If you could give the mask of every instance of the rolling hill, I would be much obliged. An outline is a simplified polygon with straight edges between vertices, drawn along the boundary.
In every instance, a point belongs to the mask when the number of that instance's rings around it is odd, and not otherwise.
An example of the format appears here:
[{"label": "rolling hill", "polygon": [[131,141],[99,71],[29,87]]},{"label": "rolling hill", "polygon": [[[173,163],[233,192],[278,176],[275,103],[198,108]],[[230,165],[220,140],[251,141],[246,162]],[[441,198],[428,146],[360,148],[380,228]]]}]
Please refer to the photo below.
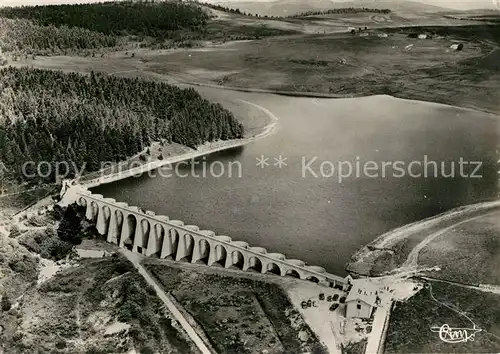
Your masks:
[{"label": "rolling hill", "polygon": [[330,9],[354,7],[359,8],[364,7],[378,9],[390,9],[397,12],[409,12],[416,13],[449,11],[449,9],[437,6],[429,5],[414,1],[376,0],[337,1],[331,0],[314,0],[310,1],[298,0],[253,1],[223,0],[213,0],[208,2],[232,8],[238,8],[242,11],[248,12],[254,14],[273,16],[286,16],[309,11],[318,11]]}]

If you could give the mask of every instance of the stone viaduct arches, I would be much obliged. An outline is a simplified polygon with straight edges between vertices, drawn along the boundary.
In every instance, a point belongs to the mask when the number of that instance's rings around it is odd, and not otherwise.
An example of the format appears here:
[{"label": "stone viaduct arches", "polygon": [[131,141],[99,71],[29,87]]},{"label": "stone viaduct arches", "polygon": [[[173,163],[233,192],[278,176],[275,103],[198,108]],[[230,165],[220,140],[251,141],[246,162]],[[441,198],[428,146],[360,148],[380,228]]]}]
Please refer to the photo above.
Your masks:
[{"label": "stone viaduct arches", "polygon": [[307,266],[304,261],[293,259],[286,259],[285,255],[278,253],[268,253],[266,249],[261,247],[252,247],[244,241],[234,241],[228,236],[217,235],[211,230],[200,230],[196,225],[185,225],[181,220],[170,220],[167,216],[159,215],[149,211],[144,211],[137,207],[92,193],[82,186],[76,186],[75,198],[78,205],[85,208],[85,217],[95,222],[97,230],[101,235],[105,235],[108,242],[115,244],[146,256],[153,256],[164,259],[168,257],[177,261],[184,261],[194,263],[201,263],[211,266],[219,266],[247,271],[273,274],[315,282],[325,286],[341,288],[347,288],[347,281],[343,278],[326,272],[324,268],[316,266]]}]

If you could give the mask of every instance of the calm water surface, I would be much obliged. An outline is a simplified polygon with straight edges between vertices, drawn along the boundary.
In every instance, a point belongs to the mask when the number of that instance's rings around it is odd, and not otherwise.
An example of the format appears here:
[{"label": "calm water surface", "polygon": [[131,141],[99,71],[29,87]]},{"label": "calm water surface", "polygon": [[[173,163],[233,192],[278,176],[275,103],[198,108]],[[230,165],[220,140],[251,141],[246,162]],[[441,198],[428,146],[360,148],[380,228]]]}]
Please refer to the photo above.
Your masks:
[{"label": "calm water surface", "polygon": [[[499,146],[499,121],[490,115],[447,107],[400,100],[384,96],[341,100],[317,100],[204,89],[207,98],[223,100],[243,99],[267,108],[279,117],[277,129],[272,135],[243,147],[207,156],[206,163],[221,161],[226,169],[226,175],[219,178],[208,177],[134,178],[96,188],[95,192],[192,224],[238,240],[244,240],[255,246],[264,246],[270,251],[284,253],[289,258],[299,258],[311,264],[324,266],[328,271],[344,275],[344,265],[355,250],[386,231],[462,205],[495,199],[498,194],[496,163]],[[427,159],[445,163],[445,173],[451,173],[451,163],[455,163],[455,178],[435,177],[433,166],[428,168],[429,178],[407,176],[400,178],[391,175],[397,171],[387,167],[387,176],[377,178],[353,175],[339,183],[337,173],[330,177],[330,161],[335,166],[340,161],[350,161],[354,168],[357,157],[362,167],[367,160],[377,163],[380,176],[382,162],[402,161],[407,165],[413,161],[423,161],[426,154]],[[479,172],[483,178],[460,178],[458,160],[483,162]],[[240,179],[234,164],[232,177],[227,176],[228,164],[236,161],[241,164],[242,174]],[[316,158],[311,167],[318,177],[306,173],[304,178],[302,164]],[[287,166],[280,168],[272,164],[279,155],[286,157]],[[256,166],[257,158],[268,157],[270,166],[262,168]],[[324,164],[324,178],[319,167],[322,161],[329,161]],[[418,165],[414,165],[413,173],[423,172]],[[195,171],[201,174],[201,162]],[[191,167],[181,170],[189,174]],[[464,173],[473,172],[468,167]],[[377,172],[370,169],[370,176]]]}]

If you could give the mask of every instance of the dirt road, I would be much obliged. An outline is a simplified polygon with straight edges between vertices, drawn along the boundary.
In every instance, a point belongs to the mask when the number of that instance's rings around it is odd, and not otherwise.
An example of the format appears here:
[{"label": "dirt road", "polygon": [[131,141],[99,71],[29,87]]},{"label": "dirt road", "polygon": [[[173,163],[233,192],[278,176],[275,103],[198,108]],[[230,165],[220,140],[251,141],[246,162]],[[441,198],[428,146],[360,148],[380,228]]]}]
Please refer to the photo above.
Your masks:
[{"label": "dirt road", "polygon": [[203,354],[213,354],[208,348],[198,334],[172,302],[161,287],[156,282],[153,278],[140,263],[140,258],[141,256],[125,249],[120,249],[120,251],[134,266],[145,280],[155,291],[157,295],[163,302],[169,311],[186,332],[189,337]]}]

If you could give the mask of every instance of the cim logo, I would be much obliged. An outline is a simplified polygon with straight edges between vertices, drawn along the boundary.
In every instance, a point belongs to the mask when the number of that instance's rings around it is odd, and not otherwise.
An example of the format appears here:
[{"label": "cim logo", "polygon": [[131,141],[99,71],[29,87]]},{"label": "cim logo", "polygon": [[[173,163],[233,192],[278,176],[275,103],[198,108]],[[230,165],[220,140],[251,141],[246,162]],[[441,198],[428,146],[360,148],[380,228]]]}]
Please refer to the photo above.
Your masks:
[{"label": "cim logo", "polygon": [[475,326],[472,328],[451,328],[448,324],[444,324],[440,327],[431,327],[431,332],[439,333],[439,337],[443,342],[452,344],[459,343],[464,343],[474,341],[476,333],[481,331],[483,331]]}]

